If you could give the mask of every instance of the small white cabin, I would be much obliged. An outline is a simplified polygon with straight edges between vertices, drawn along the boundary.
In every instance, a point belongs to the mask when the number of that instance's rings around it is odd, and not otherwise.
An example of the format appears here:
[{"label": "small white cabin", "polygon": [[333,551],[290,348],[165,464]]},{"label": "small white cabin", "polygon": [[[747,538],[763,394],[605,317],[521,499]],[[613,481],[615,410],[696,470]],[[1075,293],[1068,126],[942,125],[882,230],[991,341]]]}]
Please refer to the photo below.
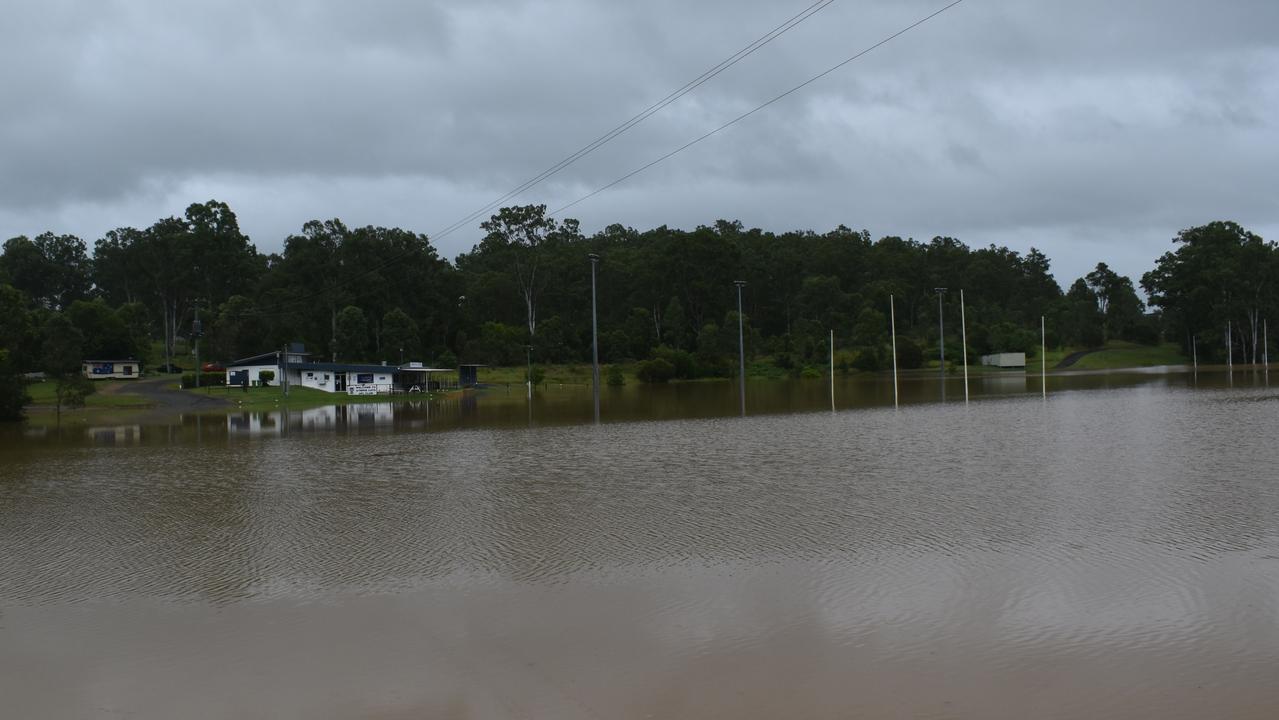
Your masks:
[{"label": "small white cabin", "polygon": [[136,360],[83,360],[82,365],[82,374],[89,380],[114,379],[135,379],[140,376],[141,363]]},{"label": "small white cabin", "polygon": [[1004,368],[1026,368],[1026,356],[1024,352],[1010,353],[997,353],[983,356],[979,359],[982,365]]}]

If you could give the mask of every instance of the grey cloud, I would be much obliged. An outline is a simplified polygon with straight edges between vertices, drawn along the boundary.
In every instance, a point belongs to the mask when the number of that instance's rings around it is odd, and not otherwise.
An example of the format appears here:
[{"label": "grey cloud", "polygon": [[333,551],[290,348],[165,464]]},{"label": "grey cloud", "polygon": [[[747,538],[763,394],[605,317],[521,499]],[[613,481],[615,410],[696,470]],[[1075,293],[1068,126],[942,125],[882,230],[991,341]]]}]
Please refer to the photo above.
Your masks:
[{"label": "grey cloud", "polygon": [[[614,126],[808,4],[749,1],[610,3],[561,0],[453,2],[155,2],[33,2],[8,10],[0,39],[0,236],[55,230],[96,238],[115,225],[144,225],[211,196],[228,201],[263,250],[274,250],[308,218],[334,216],[431,232],[450,224]],[[1182,227],[1219,218],[1233,218],[1263,233],[1279,225],[1275,201],[1279,99],[1279,4],[1271,2],[968,2],[647,173],[571,209],[589,231],[608,223],[689,226],[728,216],[771,229],[826,229],[843,223],[879,234],[954,235],[975,246],[996,242],[1048,250],[1064,284],[1099,260],[1139,276]],[[925,0],[838,2],[574,167],[517,199],[560,206],[743,112],[944,4]],[[438,242],[448,257],[470,247],[478,233],[472,227]]]}]

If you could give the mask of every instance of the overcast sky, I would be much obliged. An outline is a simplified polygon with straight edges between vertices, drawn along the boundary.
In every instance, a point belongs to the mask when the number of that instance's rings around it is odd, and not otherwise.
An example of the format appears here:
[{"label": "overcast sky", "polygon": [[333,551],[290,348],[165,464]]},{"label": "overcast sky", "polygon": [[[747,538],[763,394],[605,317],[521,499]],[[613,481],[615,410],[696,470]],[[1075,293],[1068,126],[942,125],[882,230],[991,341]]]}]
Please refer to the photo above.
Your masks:
[{"label": "overcast sky", "polygon": [[[6,5],[0,38],[0,238],[52,230],[93,241],[115,226],[144,226],[210,197],[228,202],[260,251],[274,251],[307,220],[339,217],[348,224],[398,226],[433,235],[610,129],[808,6],[812,0],[485,1],[237,2],[21,0]],[[925,240],[945,233],[976,247],[992,243],[1046,251],[1063,286],[1101,260],[1138,279],[1180,229],[1218,219],[1233,219],[1273,240],[1279,233],[1279,1],[968,0],[935,19],[667,162],[570,209],[589,233],[615,221],[644,230],[662,224],[689,229],[725,217],[774,231],[849,227]],[[559,207],[705,132],[945,5],[947,0],[837,0],[811,19],[517,201]],[[478,241],[478,222],[434,242],[449,259]]]}]

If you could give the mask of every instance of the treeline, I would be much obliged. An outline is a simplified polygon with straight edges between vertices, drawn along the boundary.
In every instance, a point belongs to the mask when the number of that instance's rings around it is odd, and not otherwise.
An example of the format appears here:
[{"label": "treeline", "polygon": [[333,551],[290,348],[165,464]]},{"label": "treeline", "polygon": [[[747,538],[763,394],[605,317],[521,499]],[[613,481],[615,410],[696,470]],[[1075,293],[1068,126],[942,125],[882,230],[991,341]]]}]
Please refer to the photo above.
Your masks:
[{"label": "treeline", "polygon": [[508,207],[481,224],[485,238],[453,263],[440,257],[427,236],[398,228],[348,227],[339,220],[310,221],[285,241],[281,253],[262,254],[242,232],[230,207],[212,200],[143,228],[115,228],[89,246],[76,236],[50,234],[8,239],[0,256],[0,335],[8,374],[54,369],[42,349],[69,328],[83,358],[147,357],[154,341],[163,346],[164,364],[190,368],[189,345],[197,314],[203,330],[203,358],[227,361],[302,341],[320,358],[396,362],[412,359],[448,366],[461,361],[506,365],[523,363],[529,346],[535,362],[581,362],[590,359],[591,268],[587,254],[596,253],[601,362],[661,359],[657,374],[689,377],[729,375],[735,371],[737,311],[736,280],[744,280],[742,299],[748,356],[789,372],[825,362],[829,331],[834,329],[841,369],[877,370],[888,364],[889,296],[895,296],[900,360],[916,367],[938,351],[938,287],[947,324],[946,358],[959,359],[958,289],[965,290],[970,356],[995,351],[1037,351],[1039,316],[1046,316],[1049,345],[1091,347],[1116,338],[1151,344],[1166,338],[1196,349],[1201,360],[1224,359],[1227,323],[1239,358],[1258,355],[1263,319],[1275,315],[1276,248],[1234,224],[1219,222],[1183,231],[1173,240],[1177,246],[1140,280],[1154,307],[1148,313],[1131,281],[1101,264],[1062,291],[1046,256],[1033,248],[1025,254],[997,246],[974,248],[947,236],[923,242],[848,229],[772,233],[724,220],[688,231],[661,226],[645,232],[615,224],[587,237],[575,221],[547,217],[544,206]]}]

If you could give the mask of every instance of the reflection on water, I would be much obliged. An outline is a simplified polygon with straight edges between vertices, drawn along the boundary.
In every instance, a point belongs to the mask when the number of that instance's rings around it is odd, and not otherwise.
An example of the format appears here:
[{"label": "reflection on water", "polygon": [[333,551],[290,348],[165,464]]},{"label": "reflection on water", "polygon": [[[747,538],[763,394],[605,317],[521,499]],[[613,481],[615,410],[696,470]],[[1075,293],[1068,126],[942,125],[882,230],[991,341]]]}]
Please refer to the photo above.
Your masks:
[{"label": "reflection on water", "polygon": [[[497,386],[459,394],[392,402],[361,403],[296,410],[243,411],[147,418],[145,424],[59,428],[0,425],[0,448],[35,441],[59,444],[185,444],[195,439],[266,438],[304,432],[339,433],[413,432],[492,428],[537,427],[591,423],[593,419],[590,385],[549,385],[540,387],[530,403],[520,387]],[[602,420],[607,423],[738,416],[737,386],[727,381],[605,387],[602,394]],[[1258,369],[1193,373],[1182,368],[1139,368],[1115,372],[1079,372],[1048,376],[1048,392],[1052,394],[1085,390],[1110,390],[1137,387],[1202,390],[1270,387],[1268,374]],[[824,380],[764,381],[748,383],[748,415],[830,411],[830,385]],[[836,378],[836,409],[845,410],[894,406],[891,376],[855,376]],[[963,378],[950,375],[943,384],[933,373],[906,374],[900,384],[901,406],[964,403]],[[973,401],[1041,394],[1041,377],[1035,373],[1000,372],[972,376],[969,391]]]},{"label": "reflection on water", "polygon": [[1031,378],[983,378],[980,403],[962,404],[962,385],[948,387],[948,404],[927,403],[923,381],[902,384],[912,405],[896,412],[878,384],[838,388],[841,404],[860,391],[865,409],[829,413],[828,387],[818,382],[751,386],[753,416],[736,418],[736,387],[699,384],[605,394],[605,419],[677,417],[661,422],[573,424],[591,418],[590,390],[548,389],[532,405],[499,389],[453,400],[187,418],[167,425],[111,428],[4,441],[0,466],[0,696],[12,717],[797,718],[860,717],[1013,718],[1274,718],[1279,696],[1279,447],[1273,441],[1279,395],[1243,373],[1234,377],[1183,374],[1052,377],[1046,403]]}]

